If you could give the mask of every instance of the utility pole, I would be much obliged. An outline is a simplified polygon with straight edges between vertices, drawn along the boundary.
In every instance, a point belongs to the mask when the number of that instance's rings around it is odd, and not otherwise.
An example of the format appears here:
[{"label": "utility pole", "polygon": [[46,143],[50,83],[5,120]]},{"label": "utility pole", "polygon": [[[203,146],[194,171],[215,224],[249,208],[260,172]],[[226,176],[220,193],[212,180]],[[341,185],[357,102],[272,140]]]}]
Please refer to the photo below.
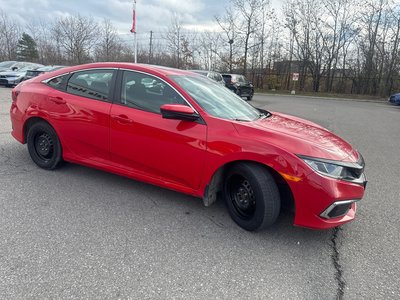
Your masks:
[{"label": "utility pole", "polygon": [[234,42],[233,38],[229,40],[230,47],[230,51],[229,66],[229,72],[232,73],[232,67],[233,51],[233,45],[232,45]]},{"label": "utility pole", "polygon": [[177,49],[178,47],[177,51],[178,49],[177,56],[177,67],[179,70],[180,64],[180,28],[178,28],[177,37]]},{"label": "utility pole", "polygon": [[152,49],[153,35],[153,31],[150,31],[150,35],[149,50],[149,62],[148,60],[149,64],[150,64],[152,60]]},{"label": "utility pole", "polygon": [[209,71],[211,71],[212,67],[212,43],[209,44],[210,49],[209,62]]}]

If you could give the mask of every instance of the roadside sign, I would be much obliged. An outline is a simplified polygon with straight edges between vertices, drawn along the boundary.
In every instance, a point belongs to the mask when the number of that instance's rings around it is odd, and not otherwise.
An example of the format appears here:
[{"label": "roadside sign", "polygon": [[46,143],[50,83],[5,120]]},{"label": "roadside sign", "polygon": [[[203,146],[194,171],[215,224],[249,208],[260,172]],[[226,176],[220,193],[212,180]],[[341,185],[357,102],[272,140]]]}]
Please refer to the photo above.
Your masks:
[{"label": "roadside sign", "polygon": [[294,81],[298,81],[299,79],[299,73],[293,73],[292,81],[293,80]]}]

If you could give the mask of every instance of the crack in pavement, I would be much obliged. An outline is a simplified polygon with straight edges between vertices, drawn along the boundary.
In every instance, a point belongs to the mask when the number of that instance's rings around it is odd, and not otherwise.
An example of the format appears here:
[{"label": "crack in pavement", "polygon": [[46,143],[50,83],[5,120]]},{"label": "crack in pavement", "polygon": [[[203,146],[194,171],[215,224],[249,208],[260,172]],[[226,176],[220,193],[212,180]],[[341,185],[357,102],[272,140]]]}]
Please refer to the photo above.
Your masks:
[{"label": "crack in pavement", "polygon": [[333,251],[332,255],[331,256],[332,260],[335,270],[335,279],[337,283],[337,290],[336,297],[335,299],[339,300],[343,300],[346,284],[346,283],[343,277],[343,271],[342,267],[340,263],[340,255],[338,247],[338,243],[337,239],[339,234],[342,229],[338,227],[334,227],[331,239],[331,247]]}]

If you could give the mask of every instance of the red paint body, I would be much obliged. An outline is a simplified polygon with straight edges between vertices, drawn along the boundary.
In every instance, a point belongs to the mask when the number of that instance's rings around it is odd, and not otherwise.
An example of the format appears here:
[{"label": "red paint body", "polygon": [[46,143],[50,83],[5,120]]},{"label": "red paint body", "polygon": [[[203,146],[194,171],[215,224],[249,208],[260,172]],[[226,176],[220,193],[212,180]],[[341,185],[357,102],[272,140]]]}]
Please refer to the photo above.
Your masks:
[{"label": "red paint body", "polygon": [[[329,228],[343,224],[354,219],[356,207],[355,203],[345,216],[329,220],[319,217],[322,211],[336,200],[361,199],[365,188],[361,185],[320,175],[314,171],[301,159],[296,154],[326,159],[353,162],[358,160],[358,153],[346,142],[327,130],[313,123],[298,118],[276,113],[270,117],[251,122],[241,122],[217,118],[208,114],[178,85],[167,75],[185,75],[189,72],[152,66],[117,63],[99,63],[68,68],[45,74],[18,85],[13,91],[13,101],[10,113],[13,127],[12,135],[21,143],[25,143],[24,129],[29,118],[38,117],[44,119],[54,128],[58,135],[62,146],[64,160],[97,168],[199,197],[203,197],[207,186],[215,173],[226,164],[237,161],[254,161],[267,166],[278,172],[299,178],[298,182],[287,180],[295,202],[295,225],[318,229]],[[41,81],[66,73],[95,67],[134,70],[151,74],[167,82],[181,94],[200,115],[204,123],[165,119],[159,114],[131,108],[114,103],[93,100],[56,90]]]}]

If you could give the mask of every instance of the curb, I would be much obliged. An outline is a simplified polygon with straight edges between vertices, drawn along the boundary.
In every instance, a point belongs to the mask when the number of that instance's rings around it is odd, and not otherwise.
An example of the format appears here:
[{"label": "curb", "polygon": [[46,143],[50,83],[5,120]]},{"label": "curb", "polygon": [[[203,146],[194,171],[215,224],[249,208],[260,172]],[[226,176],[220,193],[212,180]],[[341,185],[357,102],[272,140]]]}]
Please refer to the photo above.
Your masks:
[{"label": "curb", "polygon": [[329,100],[342,101],[349,101],[362,102],[381,103],[383,104],[387,103],[387,100],[371,99],[365,99],[345,98],[325,97],[321,96],[321,97],[316,96],[296,95],[276,94],[259,93],[255,93],[255,95],[264,96],[270,96],[285,97],[290,98],[288,97],[294,98],[298,98],[317,99]]}]

